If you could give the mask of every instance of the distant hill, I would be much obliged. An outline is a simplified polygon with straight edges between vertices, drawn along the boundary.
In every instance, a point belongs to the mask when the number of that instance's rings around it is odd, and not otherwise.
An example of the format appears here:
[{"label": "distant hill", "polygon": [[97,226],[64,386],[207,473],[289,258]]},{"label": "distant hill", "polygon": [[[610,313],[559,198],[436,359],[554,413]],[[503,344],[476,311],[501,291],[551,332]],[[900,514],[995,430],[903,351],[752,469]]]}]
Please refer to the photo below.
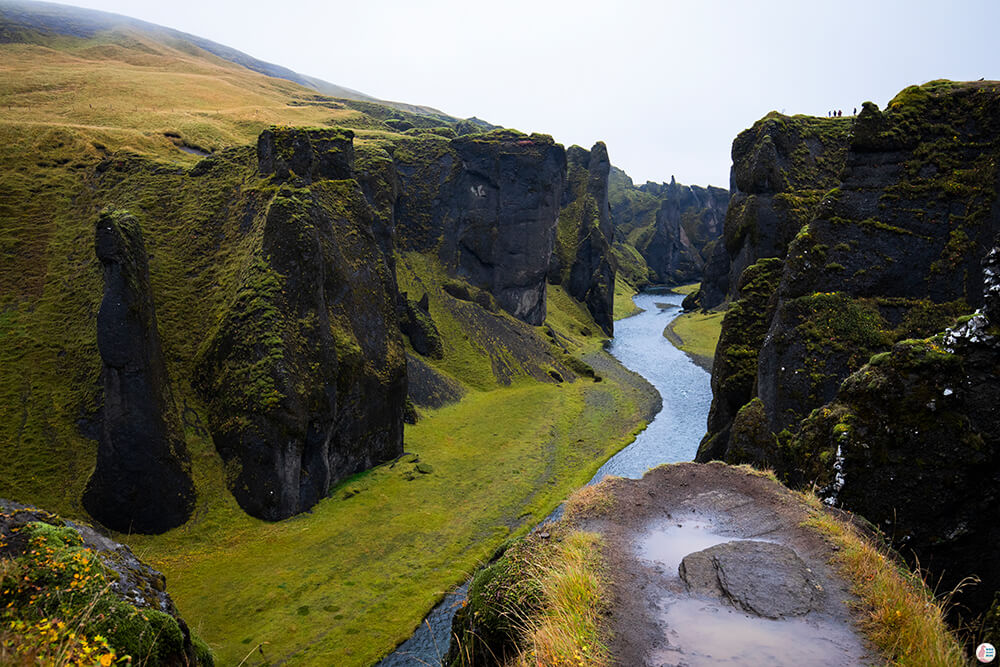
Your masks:
[{"label": "distant hill", "polygon": [[53,3],[24,0],[0,0],[0,43],[25,40],[25,29],[36,31],[41,35],[64,35],[91,39],[101,32],[125,28],[141,31],[159,39],[188,42],[218,57],[259,73],[292,81],[328,96],[359,101],[375,102],[411,113],[437,116],[450,122],[459,120],[431,107],[381,100],[365,93],[317,78],[301,74],[282,66],[260,60],[238,50],[197,36],[144,21],[117,14]]}]

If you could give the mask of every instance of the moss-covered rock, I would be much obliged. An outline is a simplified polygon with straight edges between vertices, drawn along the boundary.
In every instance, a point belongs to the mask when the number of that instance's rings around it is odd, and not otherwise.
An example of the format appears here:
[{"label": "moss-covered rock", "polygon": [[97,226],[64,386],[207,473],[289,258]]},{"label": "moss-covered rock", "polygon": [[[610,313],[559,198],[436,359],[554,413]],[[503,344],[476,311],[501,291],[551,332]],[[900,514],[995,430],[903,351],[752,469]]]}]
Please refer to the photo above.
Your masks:
[{"label": "moss-covered rock", "polygon": [[[739,298],[731,304],[724,317],[712,373],[713,400],[709,415],[707,432],[699,448],[697,461],[706,461],[717,459],[732,461],[747,459],[746,452],[739,455],[730,452],[730,427],[739,410],[753,398],[756,383],[758,350],[763,343],[775,306],[775,296],[783,264],[778,258],[764,258],[746,269],[740,277]],[[763,409],[759,405],[754,414]]]},{"label": "moss-covered rock", "polygon": [[[209,408],[209,425],[216,447],[228,465],[230,488],[246,512],[265,519],[280,519],[312,507],[338,481],[402,452],[402,415],[405,398],[405,360],[396,323],[396,290],[394,273],[375,235],[376,216],[356,179],[324,180],[326,167],[289,161],[316,178],[309,188],[282,184],[249,226],[234,293],[200,351],[196,379]],[[324,145],[326,132],[299,131],[277,134],[272,153],[319,156],[300,147]],[[334,152],[339,156],[351,152],[338,144]],[[268,159],[258,151],[262,172]]]},{"label": "moss-covered rock", "polygon": [[503,309],[529,324],[541,324],[546,314],[546,277],[555,242],[556,224],[566,170],[565,151],[547,135],[527,135],[511,130],[494,130],[484,133],[466,134],[453,139],[427,134],[393,140],[385,145],[395,162],[403,186],[397,209],[397,228],[400,244],[405,249],[435,253],[450,273],[480,289],[489,291]]},{"label": "moss-covered rock", "polygon": [[713,308],[727,300],[735,300],[741,274],[759,259],[785,256],[789,244],[800,230],[812,218],[814,208],[826,193],[837,184],[849,142],[850,120],[784,115],[772,112],[737,137],[733,144],[733,194],[726,213],[724,230],[725,254],[718,249],[702,282],[700,303],[703,308]]},{"label": "moss-covered rock", "polygon": [[606,146],[599,141],[589,152],[575,145],[567,151],[567,182],[563,192],[555,245],[548,272],[550,283],[564,285],[571,296],[585,304],[596,322],[607,335],[613,335],[613,310],[615,271],[611,249],[613,232],[608,201],[608,177],[610,166]]},{"label": "moss-covered rock", "polygon": [[19,663],[34,658],[43,663],[76,660],[83,664],[106,664],[125,659],[136,665],[213,665],[213,658],[206,644],[192,635],[167,594],[163,575],[137,560],[127,547],[108,540],[86,526],[69,523],[52,514],[0,500],[0,639],[4,644],[4,655]]}]

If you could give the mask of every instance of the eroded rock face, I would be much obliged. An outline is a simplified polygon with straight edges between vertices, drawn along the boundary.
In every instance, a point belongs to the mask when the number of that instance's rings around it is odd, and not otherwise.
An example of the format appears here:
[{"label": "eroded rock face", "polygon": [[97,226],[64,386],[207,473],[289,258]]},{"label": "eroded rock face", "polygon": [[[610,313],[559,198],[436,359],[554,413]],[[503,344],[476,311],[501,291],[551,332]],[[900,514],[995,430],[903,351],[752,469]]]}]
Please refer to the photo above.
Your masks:
[{"label": "eroded rock face", "polygon": [[[988,557],[988,540],[995,540],[997,450],[995,417],[997,362],[994,294],[998,292],[996,244],[1000,225],[1000,198],[997,193],[1000,124],[995,83],[934,82],[900,92],[885,112],[866,102],[856,125],[837,188],[827,191],[811,211],[812,220],[789,245],[776,290],[755,321],[741,325],[755,331],[766,320],[766,331],[756,355],[756,375],[748,402],[732,413],[742,394],[719,392],[725,377],[712,377],[716,400],[733,419],[713,420],[698,460],[716,457],[773,467],[784,480],[799,486],[819,485],[829,502],[856,511],[887,531],[904,557],[914,557],[948,588],[973,573],[987,583],[963,592],[958,602],[975,613],[986,611],[1000,585],[1000,574]],[[718,355],[751,359],[754,350],[741,350],[726,322]]]},{"label": "eroded rock face", "polygon": [[567,151],[567,184],[563,193],[556,245],[549,268],[549,282],[564,285],[571,296],[585,304],[596,322],[607,335],[613,335],[613,312],[615,269],[612,264],[611,247],[613,236],[608,199],[608,178],[610,166],[607,150],[603,142],[598,142],[589,152],[575,145]]},{"label": "eroded rock face", "polygon": [[102,362],[103,405],[101,409],[97,464],[84,492],[83,503],[88,512],[105,526],[123,532],[160,533],[186,522],[194,506],[195,492],[189,473],[190,463],[161,350],[149,278],[148,261],[139,222],[127,212],[105,210],[96,221],[95,250],[104,272],[104,293],[97,319],[97,340]]},{"label": "eroded rock face", "polygon": [[1000,537],[997,508],[1000,504],[1000,418],[995,408],[1000,400],[1000,329],[987,313],[996,314],[1000,276],[996,271],[1000,249],[994,248],[984,260],[986,305],[980,313],[932,338],[898,343],[888,352],[877,356],[843,382],[834,400],[807,418],[792,445],[787,467],[792,478],[800,484],[817,480],[827,501],[859,513],[894,536],[900,551],[941,576],[941,586],[949,590],[966,576],[980,577],[981,585],[964,587],[955,599],[957,609],[985,612],[1000,589],[1000,562],[986,556]]},{"label": "eroded rock face", "polygon": [[736,137],[732,149],[731,197],[725,216],[724,253],[717,247],[703,276],[699,302],[702,308],[712,308],[728,300],[735,300],[740,277],[745,269],[763,258],[784,258],[789,244],[803,226],[809,222],[812,210],[826,192],[837,185],[847,149],[850,119],[790,117],[773,112]]},{"label": "eroded rock face", "polygon": [[713,597],[729,601],[735,606],[754,615],[774,619],[804,615],[822,606],[823,591],[816,578],[794,550],[782,544],[750,540],[740,540],[723,543],[686,556],[679,565],[679,574],[689,591],[697,595]]},{"label": "eroded rock face", "polygon": [[398,234],[403,248],[427,251],[434,249],[447,269],[476,287],[489,291],[505,311],[532,325],[542,324],[546,313],[546,278],[555,240],[555,233],[566,169],[565,150],[546,135],[524,135],[507,129],[449,139],[426,135],[398,141],[392,149],[402,186],[397,213]]},{"label": "eroded rock face", "polygon": [[385,206],[391,206],[392,195],[381,190],[376,179],[368,179],[370,200],[356,178],[341,178],[353,172],[352,152],[340,133],[331,138],[329,131],[290,130],[262,134],[258,150],[260,173],[273,173],[279,189],[251,223],[247,236],[249,251],[239,269],[239,282],[220,323],[201,350],[196,381],[209,407],[209,422],[215,444],[229,468],[229,487],[245,512],[273,521],[309,509],[339,480],[402,453],[402,419],[406,393],[405,357],[397,324],[397,294],[391,260],[385,255]]},{"label": "eroded rock face", "polygon": [[[680,185],[672,176],[670,183],[646,183],[637,187],[623,171],[612,168],[610,195],[613,225],[618,246],[615,255],[626,279],[636,287],[651,282],[681,284],[701,280],[703,269],[710,256],[712,243],[721,237],[726,209],[730,198],[729,191],[722,188]],[[641,256],[641,262],[636,263],[622,243],[630,244]]]}]

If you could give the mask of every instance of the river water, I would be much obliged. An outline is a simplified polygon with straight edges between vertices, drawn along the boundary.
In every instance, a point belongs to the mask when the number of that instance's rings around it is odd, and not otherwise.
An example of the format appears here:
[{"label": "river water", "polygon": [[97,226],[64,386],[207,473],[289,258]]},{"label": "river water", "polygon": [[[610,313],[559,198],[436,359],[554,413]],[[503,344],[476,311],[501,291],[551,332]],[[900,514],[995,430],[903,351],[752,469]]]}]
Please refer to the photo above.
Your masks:
[{"label": "river water", "polygon": [[[705,428],[711,400],[710,376],[673,345],[662,335],[666,326],[679,314],[683,296],[673,293],[645,292],[634,297],[635,304],[643,309],[643,313],[615,322],[615,335],[608,349],[623,365],[645,377],[662,396],[662,409],[633,442],[609,459],[598,471],[590,483],[595,483],[608,475],[639,479],[647,469],[661,464],[693,460]],[[375,667],[438,666],[448,649],[452,617],[464,598],[467,584],[449,596],[431,612],[414,635]]]}]

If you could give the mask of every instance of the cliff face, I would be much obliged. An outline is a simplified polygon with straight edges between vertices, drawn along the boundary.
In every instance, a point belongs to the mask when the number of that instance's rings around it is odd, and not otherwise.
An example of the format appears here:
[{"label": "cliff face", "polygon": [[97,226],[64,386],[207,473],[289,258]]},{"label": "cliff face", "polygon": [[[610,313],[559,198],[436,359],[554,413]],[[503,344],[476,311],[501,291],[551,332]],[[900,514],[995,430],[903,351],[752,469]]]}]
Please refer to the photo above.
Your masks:
[{"label": "cliff face", "polygon": [[546,311],[546,277],[554,246],[556,226],[566,169],[565,151],[547,135],[524,135],[507,129],[452,138],[423,135],[388,146],[400,176],[402,190],[396,214],[401,248],[426,252],[435,250],[448,271],[491,293],[504,310],[531,325],[543,323]]},{"label": "cliff face", "polygon": [[377,217],[354,173],[352,134],[342,131],[274,130],[261,135],[257,151],[259,173],[278,187],[250,224],[245,239],[248,251],[237,287],[217,326],[203,346],[197,366],[197,383],[209,408],[209,424],[216,447],[231,469],[229,487],[243,508],[252,515],[275,521],[312,507],[337,481],[402,453],[402,413],[406,392],[405,359],[396,320],[396,286],[390,261],[379,242]]},{"label": "cliff face", "polygon": [[105,526],[123,532],[159,533],[186,522],[194,506],[194,487],[189,475],[190,464],[180,419],[173,400],[162,352],[149,280],[148,259],[138,221],[127,213],[109,210],[102,213],[96,222],[96,254],[104,270],[104,293],[97,319],[97,341],[102,363],[103,404],[100,410],[97,463],[83,497],[84,507]]},{"label": "cliff face", "polygon": [[789,117],[773,112],[736,137],[732,149],[731,197],[725,215],[724,238],[725,253],[717,252],[705,273],[698,301],[702,308],[712,308],[736,298],[739,279],[745,269],[761,258],[784,257],[789,243],[809,220],[813,208],[827,191],[837,185],[839,173],[844,164],[851,119],[828,119],[805,117]]},{"label": "cliff face", "polygon": [[[709,428],[697,460],[751,461],[771,467],[795,485],[821,484],[832,501],[892,529],[900,549],[953,584],[966,574],[984,577],[984,586],[962,598],[975,612],[983,612],[1000,583],[1000,574],[981,561],[992,528],[975,519],[992,502],[985,493],[968,491],[995,486],[995,424],[984,406],[992,400],[996,360],[991,341],[994,259],[987,258],[1000,228],[997,194],[1000,112],[995,84],[936,82],[902,91],[883,113],[867,102],[852,128],[839,180],[808,212],[809,221],[789,244],[785,259],[760,260],[742,273],[733,308],[725,319],[713,379],[714,396]],[[987,312],[948,334],[940,334],[960,316],[985,305]],[[730,248],[731,265],[736,268],[744,245]],[[801,180],[798,190],[819,191]],[[761,228],[775,229],[765,215]],[[763,170],[771,183],[776,172]],[[822,188],[830,184],[820,172]]]},{"label": "cliff face", "polygon": [[[711,253],[711,244],[722,235],[725,210],[729,200],[729,192],[721,188],[679,185],[672,177],[670,184],[649,183],[636,187],[625,173],[617,169],[612,169],[610,181],[610,201],[617,245],[616,256],[626,278],[634,285],[658,282],[678,284],[700,280],[704,266]],[[631,261],[627,248],[622,246],[632,246],[642,258],[642,262]]]},{"label": "cliff face", "polygon": [[549,283],[564,285],[571,296],[585,304],[596,322],[607,335],[613,335],[613,308],[615,273],[611,251],[613,235],[608,198],[608,180],[610,165],[606,146],[599,141],[589,152],[575,145],[567,151],[567,182],[563,192],[556,244],[549,268]]}]

